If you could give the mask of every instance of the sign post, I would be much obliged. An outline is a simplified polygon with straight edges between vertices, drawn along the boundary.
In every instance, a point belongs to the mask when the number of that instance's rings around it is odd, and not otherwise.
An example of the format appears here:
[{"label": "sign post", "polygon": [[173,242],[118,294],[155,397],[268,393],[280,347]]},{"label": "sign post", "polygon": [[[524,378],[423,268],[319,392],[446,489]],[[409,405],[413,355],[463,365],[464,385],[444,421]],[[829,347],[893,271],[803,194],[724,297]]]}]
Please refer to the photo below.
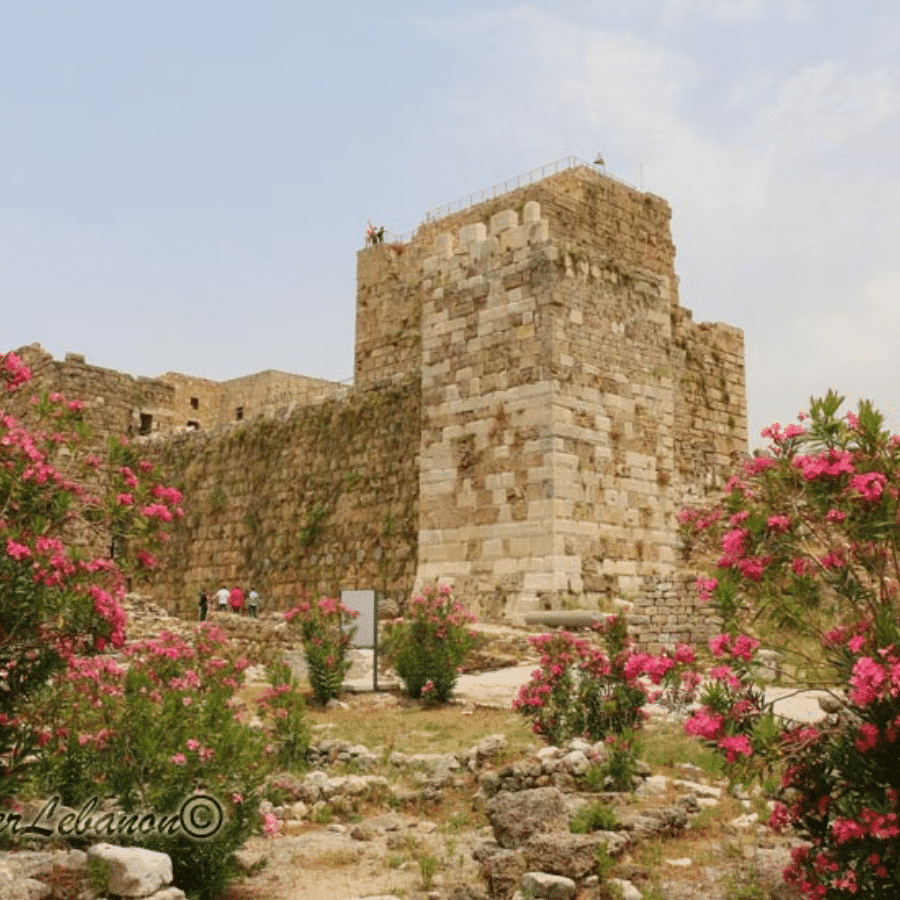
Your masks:
[{"label": "sign post", "polygon": [[349,608],[355,610],[358,614],[354,622],[356,630],[351,641],[351,645],[358,648],[373,649],[373,691],[378,691],[378,602],[375,590],[342,590],[341,595],[341,602]]}]

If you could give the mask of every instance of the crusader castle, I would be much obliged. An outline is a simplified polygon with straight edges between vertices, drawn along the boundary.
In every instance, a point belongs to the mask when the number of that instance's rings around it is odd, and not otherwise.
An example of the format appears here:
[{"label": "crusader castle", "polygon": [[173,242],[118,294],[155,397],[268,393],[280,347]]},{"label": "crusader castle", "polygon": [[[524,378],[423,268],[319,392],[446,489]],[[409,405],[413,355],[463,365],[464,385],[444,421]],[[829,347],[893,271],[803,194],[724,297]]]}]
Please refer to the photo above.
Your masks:
[{"label": "crusader castle", "polygon": [[724,324],[696,323],[679,303],[668,203],[613,179],[590,165],[569,161],[548,176],[421,225],[407,243],[378,243],[358,252],[354,386],[270,371],[219,383],[172,372],[149,380],[91,366],[74,353],[56,362],[37,345],[20,350],[43,386],[89,402],[89,422],[102,435],[133,434],[186,496],[186,509],[150,593],[173,612],[192,616],[199,585],[253,584],[274,608],[294,603],[300,589],[330,595],[344,588],[374,588],[386,597],[406,597],[415,586],[436,579],[454,583],[459,597],[484,618],[514,618],[535,609],[604,608],[618,596],[635,601],[633,620],[646,646],[705,636],[690,584],[694,576],[680,567],[674,512],[718,487],[747,445],[742,331]]}]

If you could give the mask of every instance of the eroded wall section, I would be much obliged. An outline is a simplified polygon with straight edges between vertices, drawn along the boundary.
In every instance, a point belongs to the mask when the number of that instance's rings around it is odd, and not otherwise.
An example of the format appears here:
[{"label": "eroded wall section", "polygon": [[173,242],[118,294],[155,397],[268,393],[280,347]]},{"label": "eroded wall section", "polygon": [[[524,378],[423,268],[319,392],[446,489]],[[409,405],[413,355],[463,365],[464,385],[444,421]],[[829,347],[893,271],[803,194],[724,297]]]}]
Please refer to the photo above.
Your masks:
[{"label": "eroded wall section", "polygon": [[215,590],[220,586],[254,588],[264,597],[265,608],[285,608],[296,603],[304,590],[315,596],[337,594],[342,589],[375,589],[388,597],[406,598],[412,588],[416,565],[418,534],[418,485],[417,452],[420,417],[418,382],[409,381],[299,408],[287,416],[249,422],[147,442],[146,450],[185,494],[185,517],[178,523],[150,594],[170,611],[194,616],[197,590],[202,586]]}]

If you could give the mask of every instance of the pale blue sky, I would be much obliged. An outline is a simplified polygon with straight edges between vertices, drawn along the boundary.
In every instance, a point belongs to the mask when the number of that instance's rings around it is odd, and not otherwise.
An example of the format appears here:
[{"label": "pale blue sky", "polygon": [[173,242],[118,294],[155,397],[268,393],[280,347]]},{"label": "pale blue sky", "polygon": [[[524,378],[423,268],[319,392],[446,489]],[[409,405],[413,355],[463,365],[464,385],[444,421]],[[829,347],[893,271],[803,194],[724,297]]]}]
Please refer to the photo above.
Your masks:
[{"label": "pale blue sky", "polygon": [[25,5],[7,0],[0,12],[0,350],[38,341],[56,356],[80,352],[92,363],[146,376],[174,370],[221,380],[272,367],[341,381],[352,376],[356,257],[368,218],[398,232],[413,228],[428,209],[571,153],[590,160],[601,150],[610,173],[661,195],[672,204],[681,300],[697,320],[722,320],[745,329],[751,440],[769,421],[791,419],[811,395],[833,387],[853,398],[869,396],[900,424],[900,8],[894,0],[602,0],[523,4],[511,2],[216,2],[91,2]]}]

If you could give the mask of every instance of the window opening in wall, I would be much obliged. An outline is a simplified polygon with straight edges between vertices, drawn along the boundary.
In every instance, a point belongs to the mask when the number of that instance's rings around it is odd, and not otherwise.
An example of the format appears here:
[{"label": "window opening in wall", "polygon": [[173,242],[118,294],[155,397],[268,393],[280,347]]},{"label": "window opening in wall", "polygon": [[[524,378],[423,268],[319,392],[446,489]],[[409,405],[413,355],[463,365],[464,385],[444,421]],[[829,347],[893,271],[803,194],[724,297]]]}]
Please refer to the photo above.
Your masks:
[{"label": "window opening in wall", "polygon": [[153,418],[152,414],[144,413],[140,413],[140,420],[139,435],[149,435],[152,430]]},{"label": "window opening in wall", "polygon": [[191,429],[199,431],[200,429],[200,425],[198,421],[194,420],[188,420],[185,426]]},{"label": "window opening in wall", "polygon": [[235,418],[239,421],[243,419],[244,415],[244,407],[241,406],[236,408],[235,414]]},{"label": "window opening in wall", "polygon": [[195,397],[190,397],[190,404],[191,408],[195,410],[199,409],[199,398]]}]

